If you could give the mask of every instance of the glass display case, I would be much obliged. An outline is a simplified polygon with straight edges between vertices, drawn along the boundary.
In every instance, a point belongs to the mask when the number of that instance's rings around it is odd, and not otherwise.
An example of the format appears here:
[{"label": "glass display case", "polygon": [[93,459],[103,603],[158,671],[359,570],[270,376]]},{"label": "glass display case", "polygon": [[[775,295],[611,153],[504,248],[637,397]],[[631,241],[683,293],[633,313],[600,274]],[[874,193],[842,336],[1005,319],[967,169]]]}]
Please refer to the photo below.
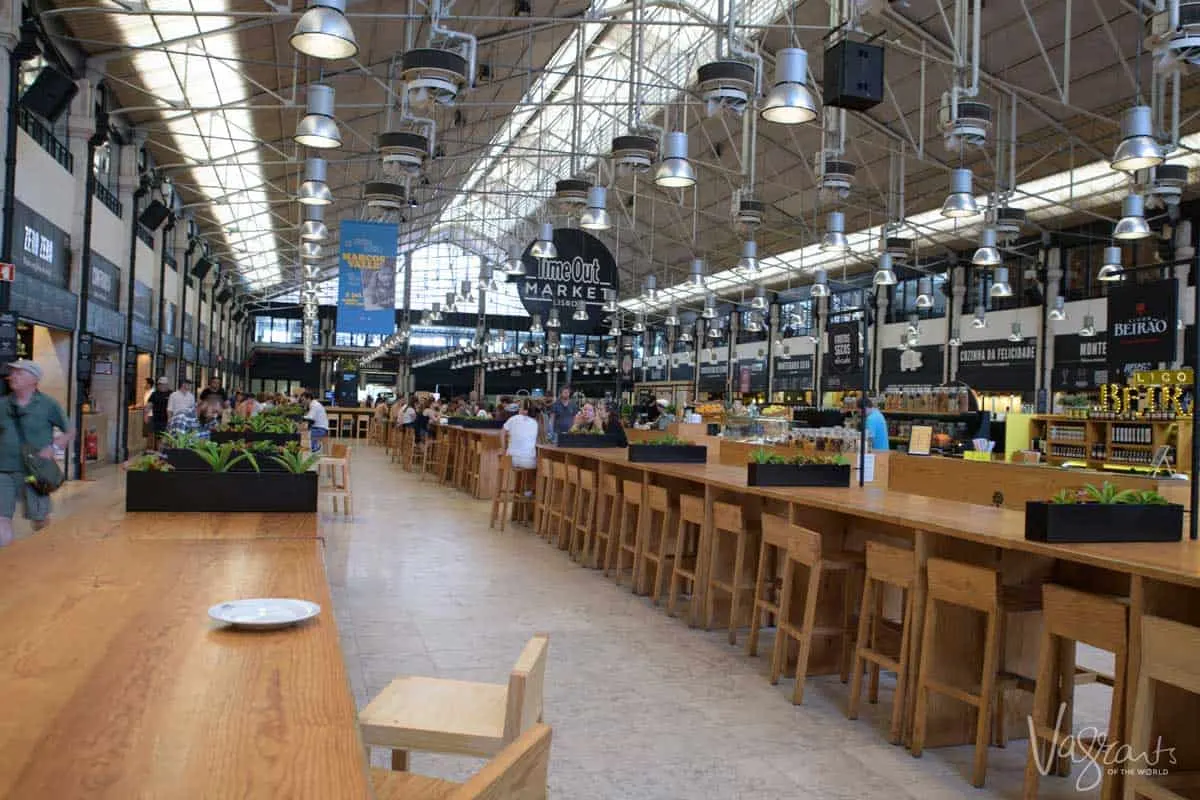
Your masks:
[{"label": "glass display case", "polygon": [[741,416],[727,418],[722,431],[722,437],[733,442],[755,445],[777,445],[801,447],[816,452],[855,452],[858,448],[859,432],[855,429],[843,426],[808,427],[804,424],[778,418]]},{"label": "glass display case", "polygon": [[722,428],[722,437],[734,441],[755,444],[786,444],[791,438],[790,433],[794,423],[785,418],[754,416],[728,416]]}]

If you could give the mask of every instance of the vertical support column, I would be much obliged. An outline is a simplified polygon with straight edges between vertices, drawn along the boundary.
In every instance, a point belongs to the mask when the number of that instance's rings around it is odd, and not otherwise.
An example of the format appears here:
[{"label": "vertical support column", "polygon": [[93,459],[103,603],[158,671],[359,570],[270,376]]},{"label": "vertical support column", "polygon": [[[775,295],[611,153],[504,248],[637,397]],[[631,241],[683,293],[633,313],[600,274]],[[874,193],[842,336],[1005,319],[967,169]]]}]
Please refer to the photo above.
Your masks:
[{"label": "vertical support column", "polygon": [[875,295],[876,311],[875,324],[867,328],[870,339],[870,351],[872,355],[872,362],[870,372],[870,385],[863,388],[865,393],[877,393],[883,388],[878,385],[881,378],[881,354],[884,346],[880,334],[882,321],[887,319],[890,297],[886,286],[878,286]]},{"label": "vertical support column", "polygon": [[729,402],[734,393],[733,388],[735,380],[734,376],[737,363],[737,340],[740,329],[740,316],[736,309],[730,313],[728,327],[728,348],[725,393],[726,402]]},{"label": "vertical support column", "polygon": [[[0,70],[0,95],[2,99],[6,129],[3,169],[4,180],[3,223],[0,233],[0,262],[13,263],[12,247],[16,192],[18,108],[20,67],[24,60],[34,55],[37,48],[21,44],[21,3],[16,0],[0,0],[0,49],[7,62],[8,70]],[[0,313],[11,309],[11,282],[0,282]],[[31,39],[32,27],[26,36]]]},{"label": "vertical support column", "polygon": [[[1187,297],[1188,281],[1196,253],[1190,220],[1180,220],[1176,228],[1174,241],[1176,262],[1174,270],[1174,276],[1178,283],[1178,297],[1183,298]],[[1176,347],[1177,359],[1171,366],[1177,367],[1183,364],[1185,359],[1185,327],[1179,327],[1176,333],[1177,338]],[[1183,310],[1187,303],[1180,302],[1179,317],[1183,320]],[[1197,326],[1197,320],[1192,318],[1192,325]]]},{"label": "vertical support column", "polygon": [[816,341],[814,351],[814,406],[821,407],[822,401],[823,360],[822,356],[825,339],[826,321],[828,306],[828,298],[817,298],[815,306],[813,310],[816,315],[817,324],[815,333]]},{"label": "vertical support column", "polygon": [[[952,271],[951,323],[947,335],[951,338],[954,334],[954,326],[957,325],[961,333],[964,316],[965,297],[967,293],[966,272],[962,266],[955,266]],[[945,381],[950,382],[956,380],[957,364],[957,354],[947,347],[944,368]]]},{"label": "vertical support column", "polygon": [[775,379],[775,361],[778,354],[775,351],[775,344],[780,330],[780,305],[772,302],[768,316],[767,378],[767,402],[770,403],[773,399]]},{"label": "vertical support column", "polygon": [[[1056,332],[1053,322],[1049,317],[1049,313],[1055,307],[1056,299],[1059,295],[1063,276],[1062,261],[1062,247],[1052,245],[1043,251],[1046,268],[1046,285],[1044,293],[1044,303],[1042,308],[1040,346],[1038,353],[1041,363],[1039,389],[1046,392],[1047,397],[1052,390],[1052,374],[1054,363],[1054,343]],[[1048,401],[1044,410],[1038,407],[1036,411],[1048,413],[1052,410]]]}]

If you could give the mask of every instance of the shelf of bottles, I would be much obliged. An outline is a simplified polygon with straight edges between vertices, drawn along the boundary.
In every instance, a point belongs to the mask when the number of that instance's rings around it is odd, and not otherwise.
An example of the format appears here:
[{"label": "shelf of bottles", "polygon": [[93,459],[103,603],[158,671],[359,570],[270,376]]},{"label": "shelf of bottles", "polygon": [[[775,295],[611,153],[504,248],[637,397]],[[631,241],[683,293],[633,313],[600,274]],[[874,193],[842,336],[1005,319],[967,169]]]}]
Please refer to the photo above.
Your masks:
[{"label": "shelf of bottles", "polygon": [[1087,427],[1080,425],[1076,425],[1068,426],[1060,424],[1051,424],[1049,427],[1048,437],[1050,441],[1062,443],[1083,443],[1087,441]]},{"label": "shelf of bottles", "polygon": [[1141,466],[1152,466],[1155,454],[1152,449],[1132,449],[1125,447],[1113,446],[1111,455],[1106,461],[1113,464]]},{"label": "shelf of bottles", "polygon": [[1140,445],[1148,447],[1153,446],[1153,426],[1149,424],[1133,424],[1123,423],[1110,425],[1111,443],[1116,444],[1123,444]]},{"label": "shelf of bottles", "polygon": [[1055,444],[1053,443],[1048,446],[1048,456],[1055,458],[1083,460],[1087,457],[1087,447],[1083,445],[1075,445]]}]

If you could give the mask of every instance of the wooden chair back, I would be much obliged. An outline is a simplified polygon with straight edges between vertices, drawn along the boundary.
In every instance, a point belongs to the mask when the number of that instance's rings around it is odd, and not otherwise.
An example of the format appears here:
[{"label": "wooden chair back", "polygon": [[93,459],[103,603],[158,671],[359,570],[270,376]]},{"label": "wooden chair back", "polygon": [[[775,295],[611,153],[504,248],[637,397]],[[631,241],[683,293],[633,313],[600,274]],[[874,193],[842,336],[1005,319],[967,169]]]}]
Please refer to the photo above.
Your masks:
[{"label": "wooden chair back", "polygon": [[666,488],[658,486],[647,486],[648,495],[647,500],[648,508],[653,511],[664,513],[668,513],[670,509],[669,494]]},{"label": "wooden chair back", "polygon": [[1047,583],[1042,586],[1043,600],[1043,623],[1047,632],[1053,635],[1087,644],[1115,654],[1118,659],[1124,658],[1127,645],[1127,630],[1128,606],[1115,599],[1078,591],[1061,585]]},{"label": "wooden chair back", "polygon": [[595,478],[595,471],[581,468],[578,471],[578,480],[581,490],[589,492],[594,492],[596,483]]},{"label": "wooden chair back", "polygon": [[537,724],[507,746],[459,789],[449,796],[448,800],[544,800],[547,796],[547,783],[552,735],[550,726]]},{"label": "wooden chair back", "polygon": [[788,519],[778,515],[764,513],[761,517],[761,522],[764,544],[787,550],[789,540],[792,535],[792,526]]},{"label": "wooden chair back", "polygon": [[330,443],[330,448],[328,457],[336,459],[349,459],[351,452],[351,446],[339,442]]},{"label": "wooden chair back", "polygon": [[866,574],[869,579],[875,580],[904,589],[912,589],[916,583],[917,571],[914,551],[868,540],[865,548]]},{"label": "wooden chair back", "polygon": [[565,483],[567,475],[567,469],[565,463],[556,461],[551,463],[551,478],[553,481]]},{"label": "wooden chair back", "polygon": [[505,742],[515,741],[521,734],[542,721],[544,680],[549,641],[548,634],[538,633],[528,642],[519,657],[510,675],[508,686],[504,734]]},{"label": "wooden chair back", "polygon": [[790,525],[790,534],[787,546],[787,558],[810,568],[814,567],[821,561],[822,549],[822,537],[814,531],[795,525]]},{"label": "wooden chair back", "polygon": [[600,485],[600,490],[602,495],[615,497],[619,495],[620,491],[617,479],[614,475],[608,474],[603,476]]},{"label": "wooden chair back", "polygon": [[928,591],[930,598],[983,612],[993,612],[999,605],[998,576],[994,570],[938,558],[929,558],[927,564]]},{"label": "wooden chair back", "polygon": [[640,505],[642,493],[642,484],[637,481],[627,480],[623,482],[623,499],[626,504]]},{"label": "wooden chair back", "polygon": [[1200,628],[1160,617],[1146,615],[1142,619],[1140,671],[1137,704],[1141,707],[1143,698],[1141,682],[1146,679],[1171,685],[1200,696],[1200,673],[1196,669],[1196,664],[1200,662]]},{"label": "wooden chair back", "polygon": [[717,501],[713,503],[714,521],[714,529],[728,532],[741,533],[745,530],[743,511],[740,506]]},{"label": "wooden chair back", "polygon": [[680,518],[682,521],[702,526],[705,521],[704,497],[686,494],[681,494],[680,499]]}]

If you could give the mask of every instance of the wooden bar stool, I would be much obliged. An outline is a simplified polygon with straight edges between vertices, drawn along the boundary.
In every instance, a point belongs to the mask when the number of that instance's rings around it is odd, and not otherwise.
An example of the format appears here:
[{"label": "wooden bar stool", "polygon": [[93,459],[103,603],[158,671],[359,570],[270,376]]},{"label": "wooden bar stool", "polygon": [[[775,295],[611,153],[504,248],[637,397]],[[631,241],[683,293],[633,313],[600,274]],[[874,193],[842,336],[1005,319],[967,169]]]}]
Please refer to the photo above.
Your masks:
[{"label": "wooden bar stool", "polygon": [[547,489],[545,505],[538,534],[550,541],[558,529],[562,516],[561,500],[565,489],[567,474],[566,463],[555,461],[550,464],[550,476]]},{"label": "wooden bar stool", "polygon": [[[1003,693],[1013,688],[1028,688],[1028,683],[1019,676],[1003,671],[1004,658],[1003,653],[1005,613],[1034,610],[1040,607],[1040,597],[1033,603],[1027,603],[1021,594],[1007,588],[1002,591],[997,570],[936,558],[929,558],[926,569],[928,587],[923,625],[911,750],[915,758],[922,754],[926,732],[930,691],[977,708],[977,719],[972,784],[980,789],[985,783],[990,738],[993,734],[994,710],[1002,726],[1003,720]],[[973,610],[984,615],[985,623],[983,661],[977,690],[954,686],[934,676],[934,666],[937,662],[936,641],[938,610],[943,605]],[[1001,732],[996,738],[1003,740],[1005,735]]]},{"label": "wooden bar stool", "polygon": [[[771,683],[776,684],[787,662],[788,652],[793,641],[797,644],[797,659],[792,699],[793,704],[802,704],[806,678],[809,671],[813,638],[841,640],[837,663],[842,681],[847,681],[854,632],[853,611],[856,604],[853,594],[864,563],[861,554],[845,552],[822,555],[822,535],[779,518],[764,514],[764,532],[769,524],[774,527],[776,540],[786,531],[788,538],[780,596],[777,631],[772,654]],[[818,624],[817,616],[823,578],[828,574],[840,575],[842,594],[840,609],[834,608],[834,616],[841,616],[837,624]],[[802,585],[796,575],[798,566],[808,569],[807,579]],[[795,615],[801,602],[803,609],[798,622]]]},{"label": "wooden bar stool", "polygon": [[561,550],[568,550],[574,532],[580,481],[578,465],[569,464],[566,468],[566,477],[562,494],[560,498],[557,525],[555,532],[557,547]]},{"label": "wooden bar stool", "polygon": [[448,434],[444,428],[440,428],[432,438],[427,438],[426,443],[425,465],[429,468],[422,472],[421,479],[423,481],[427,473],[437,482],[446,469],[449,455],[449,449]]},{"label": "wooden bar stool", "polygon": [[540,534],[548,516],[547,500],[552,473],[553,462],[545,458],[539,458],[537,462],[534,484],[533,518],[532,527],[536,533]]},{"label": "wooden bar stool", "polygon": [[[671,505],[668,491],[665,487],[648,486],[645,523],[639,533],[638,554],[638,578],[637,593],[649,594],[654,605],[659,605],[666,583],[666,576],[674,561],[674,534],[677,527],[678,507]],[[653,568],[653,579],[649,576]]]},{"label": "wooden bar stool", "polygon": [[[1200,661],[1200,628],[1167,619],[1147,615],[1142,618],[1141,627],[1139,667],[1131,723],[1130,749],[1137,759],[1123,765],[1127,771],[1124,797],[1128,800],[1147,798],[1151,800],[1193,800],[1200,795],[1200,771],[1183,771],[1164,763],[1166,756],[1159,756],[1158,769],[1168,768],[1165,775],[1138,774],[1155,765],[1146,764],[1145,755],[1156,753],[1155,711],[1159,686],[1164,685],[1200,696],[1200,674],[1195,667]],[[1171,742],[1167,740],[1160,743],[1170,746]]]},{"label": "wooden bar stool", "polygon": [[474,498],[478,493],[479,479],[480,449],[481,441],[477,436],[464,436],[467,440],[463,470],[463,484],[461,488]]},{"label": "wooden bar stool", "polygon": [[642,482],[625,480],[623,484],[619,507],[617,536],[614,547],[610,546],[608,568],[614,569],[614,579],[617,585],[621,585],[623,572],[628,554],[631,577],[631,586],[636,586],[637,576],[637,539],[642,517]]},{"label": "wooden bar stool", "polygon": [[621,484],[615,476],[610,474],[601,476],[595,521],[589,543],[585,548],[585,563],[594,568],[603,568],[607,577],[609,558],[619,531],[619,519],[621,500]]},{"label": "wooden bar stool", "polygon": [[341,499],[342,511],[345,515],[352,515],[352,494],[350,486],[350,468],[351,446],[340,443],[334,443],[331,447],[330,455],[321,457],[318,461],[318,471],[323,475],[327,469],[330,479],[330,483],[322,487],[320,492],[331,499],[334,514],[338,512],[338,500]]},{"label": "wooden bar stool", "polygon": [[528,469],[520,469],[513,466],[511,456],[506,454],[499,457],[499,472],[496,493],[493,499],[489,528],[494,528],[499,520],[501,533],[505,530],[505,525],[510,516],[516,518],[522,509],[528,510],[533,504],[533,498],[525,494],[527,481],[523,477],[532,471]]},{"label": "wooden bar stool", "polygon": [[[1071,755],[1105,764],[1105,756],[1119,747],[1123,738],[1123,714],[1128,651],[1128,607],[1123,599],[1092,594],[1053,584],[1045,584],[1043,588],[1043,633],[1039,653],[1039,664],[1030,723],[1030,752],[1026,767],[1023,797],[1031,800],[1037,796],[1042,770],[1054,762],[1058,775],[1069,775],[1070,759],[1062,754],[1062,742],[1070,741]],[[1072,714],[1074,691],[1082,676],[1083,682],[1097,682],[1109,685],[1113,690],[1107,732],[1103,739],[1080,741],[1073,735]],[[1075,662],[1077,641],[1114,654],[1114,672],[1111,678],[1092,671],[1079,671]],[[1116,800],[1119,781],[1106,772],[1102,777],[1101,796],[1103,800]]]},{"label": "wooden bar stool", "polygon": [[573,560],[584,561],[588,552],[587,548],[592,534],[597,495],[595,471],[578,468],[578,481],[569,555]]},{"label": "wooden bar stool", "polygon": [[683,494],[680,498],[667,610],[668,616],[675,617],[680,593],[686,587],[689,598],[689,624],[694,624],[697,608],[696,600],[698,584],[697,575],[702,573],[706,552],[701,546],[703,529],[705,522],[705,502],[703,497]]},{"label": "wooden bar stool", "polygon": [[730,610],[728,623],[729,643],[735,646],[743,595],[752,600],[755,586],[754,579],[757,573],[757,567],[751,534],[746,527],[742,507],[720,502],[713,502],[713,525],[708,560],[708,580],[705,589],[705,628],[711,629],[715,615],[717,591],[730,595]]},{"label": "wooden bar stool", "polygon": [[[888,738],[893,745],[901,743],[907,683],[912,652],[911,641],[912,625],[915,612],[915,593],[917,566],[914,552],[876,542],[866,542],[864,585],[857,632],[847,718],[858,719],[864,668],[870,671],[868,698],[870,703],[877,703],[880,669],[896,673],[896,684]],[[899,648],[895,655],[883,649],[880,635],[885,629],[894,627],[894,623],[884,617],[884,587],[893,587],[901,592],[902,611]]]},{"label": "wooden bar stool", "polygon": [[787,520],[775,515],[764,514],[762,518],[762,533],[752,606],[751,627],[747,641],[746,652],[751,658],[757,655],[760,632],[765,616],[770,624],[778,625],[782,582],[781,576],[791,536],[790,526]]}]

